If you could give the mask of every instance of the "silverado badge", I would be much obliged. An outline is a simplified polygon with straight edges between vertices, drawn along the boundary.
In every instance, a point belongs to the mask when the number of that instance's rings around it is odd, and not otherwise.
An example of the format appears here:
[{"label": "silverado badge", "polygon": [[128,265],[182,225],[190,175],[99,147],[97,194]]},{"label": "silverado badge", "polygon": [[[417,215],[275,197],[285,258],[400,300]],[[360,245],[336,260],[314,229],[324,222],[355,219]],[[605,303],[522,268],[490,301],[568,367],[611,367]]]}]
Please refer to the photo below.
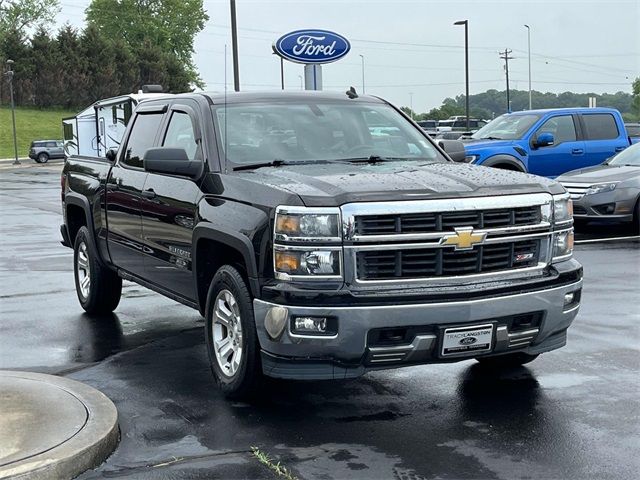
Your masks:
[{"label": "silverado badge", "polygon": [[444,235],[440,243],[442,245],[453,245],[455,250],[468,250],[473,248],[477,244],[483,243],[486,237],[487,233],[474,233],[474,229],[471,227],[459,227],[454,229],[455,233]]}]

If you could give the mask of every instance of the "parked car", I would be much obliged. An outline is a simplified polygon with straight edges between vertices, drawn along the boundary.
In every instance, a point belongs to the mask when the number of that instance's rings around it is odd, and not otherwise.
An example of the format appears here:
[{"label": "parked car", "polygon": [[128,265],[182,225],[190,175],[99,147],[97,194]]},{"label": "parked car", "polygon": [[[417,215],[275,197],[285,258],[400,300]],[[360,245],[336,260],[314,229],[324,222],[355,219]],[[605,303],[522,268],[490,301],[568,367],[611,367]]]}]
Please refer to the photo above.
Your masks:
[{"label": "parked car", "polygon": [[[111,312],[120,302],[122,279],[131,280],[200,311],[205,317],[205,339],[211,368],[218,384],[228,396],[242,396],[258,391],[262,376],[311,380],[356,378],[369,370],[474,359],[494,367],[508,368],[530,362],[540,354],[566,345],[567,331],[579,310],[583,267],[572,257],[573,233],[569,196],[556,181],[515,172],[492,171],[452,161],[431,138],[394,106],[377,97],[318,92],[278,92],[194,93],[142,101],[136,108],[117,152],[110,150],[106,158],[69,156],[62,173],[63,244],[74,249],[75,286],[80,305],[89,313]],[[460,160],[464,158],[462,142],[441,140],[443,147],[458,144]]]},{"label": "parked car", "polygon": [[434,137],[437,133],[437,127],[438,121],[436,120],[422,120],[415,122],[432,137]]},{"label": "parked car", "polygon": [[453,116],[446,120],[439,120],[436,133],[459,132],[461,136],[463,134],[470,134],[476,131],[486,125],[486,121],[473,118],[469,118],[469,127],[467,128],[466,116]]},{"label": "parked car", "polygon": [[558,177],[558,181],[570,192],[574,207],[574,217],[577,221],[600,220],[623,222],[635,222],[640,231],[640,144],[634,144],[598,166],[572,171]]},{"label": "parked car", "polygon": [[42,140],[38,141],[32,141],[31,144],[28,156],[38,163],[46,163],[50,159],[61,158],[65,158],[64,149],[64,142],[61,140]]},{"label": "parked car", "polygon": [[627,131],[627,133],[632,143],[636,143],[640,142],[640,123],[625,123],[625,127]]},{"label": "parked car", "polygon": [[519,171],[527,172],[552,178],[572,170],[601,164],[604,160],[627,148],[630,143],[621,115],[617,110],[606,108],[565,108],[561,109],[535,110],[504,114],[477,131],[465,145],[467,154],[466,161],[474,164]]}]

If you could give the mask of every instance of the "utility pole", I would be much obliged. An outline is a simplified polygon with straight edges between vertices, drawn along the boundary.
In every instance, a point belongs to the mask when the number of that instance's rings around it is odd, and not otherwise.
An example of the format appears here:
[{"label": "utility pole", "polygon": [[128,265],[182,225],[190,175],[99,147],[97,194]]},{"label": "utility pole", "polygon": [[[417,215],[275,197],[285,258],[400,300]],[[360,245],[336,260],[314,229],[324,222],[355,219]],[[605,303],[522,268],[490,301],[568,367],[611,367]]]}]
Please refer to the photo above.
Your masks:
[{"label": "utility pole", "polygon": [[281,83],[281,87],[283,91],[285,89],[284,76],[284,58],[282,57],[280,57]]},{"label": "utility pole", "polygon": [[510,100],[509,79],[508,60],[514,59],[508,55],[513,52],[512,50],[505,48],[504,52],[499,52],[499,57],[505,61],[506,85],[507,114],[511,112]]},{"label": "utility pole", "polygon": [[413,92],[409,92],[410,100],[410,109],[411,117],[412,121],[414,119],[413,104]]},{"label": "utility pole", "polygon": [[468,20],[464,20],[455,22],[454,25],[464,25],[465,31],[465,103],[466,125],[466,129],[468,133],[470,129],[470,121],[469,98],[469,61],[468,30]]},{"label": "utility pole", "polygon": [[365,62],[364,55],[360,54],[361,59],[362,79],[362,93],[364,96],[365,92]]},{"label": "utility pole", "polygon": [[13,165],[19,165],[22,163],[18,160],[17,137],[16,131],[15,112],[15,107],[13,85],[13,81],[14,73],[12,67],[14,61],[9,58],[6,62],[7,66],[7,70],[4,75],[6,76],[9,84],[10,90],[10,97],[12,116],[13,131],[14,151],[14,160]]},{"label": "utility pole", "polygon": [[230,0],[231,17],[232,39],[233,68],[234,70],[234,89],[236,92],[240,91],[239,71],[238,52],[237,28],[236,15],[236,4],[235,0]]},{"label": "utility pole", "polygon": [[533,109],[532,108],[532,96],[531,73],[531,45],[530,26],[525,24],[524,26],[527,28],[528,35],[528,79],[529,101],[529,110]]}]

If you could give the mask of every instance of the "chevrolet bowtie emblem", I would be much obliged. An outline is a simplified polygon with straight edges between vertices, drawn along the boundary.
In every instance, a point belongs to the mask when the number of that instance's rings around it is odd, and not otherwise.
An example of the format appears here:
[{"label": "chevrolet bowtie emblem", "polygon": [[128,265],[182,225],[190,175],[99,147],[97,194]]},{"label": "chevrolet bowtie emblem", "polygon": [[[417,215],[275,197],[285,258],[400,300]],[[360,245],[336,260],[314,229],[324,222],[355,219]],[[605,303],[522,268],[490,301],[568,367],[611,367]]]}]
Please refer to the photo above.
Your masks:
[{"label": "chevrolet bowtie emblem", "polygon": [[454,229],[456,233],[450,234],[446,234],[441,241],[441,245],[453,245],[455,250],[467,250],[472,249],[475,245],[483,243],[486,237],[487,233],[474,233],[474,229],[471,227],[460,227]]}]

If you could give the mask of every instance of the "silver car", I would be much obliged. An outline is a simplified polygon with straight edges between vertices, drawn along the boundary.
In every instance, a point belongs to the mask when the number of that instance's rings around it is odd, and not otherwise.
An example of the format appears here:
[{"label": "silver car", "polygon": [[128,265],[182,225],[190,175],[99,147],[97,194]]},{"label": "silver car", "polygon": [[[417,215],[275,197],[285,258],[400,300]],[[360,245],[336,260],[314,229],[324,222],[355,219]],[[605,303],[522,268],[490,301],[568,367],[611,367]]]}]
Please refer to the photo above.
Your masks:
[{"label": "silver car", "polygon": [[605,220],[621,222],[635,222],[640,230],[640,143],[629,147],[600,165],[568,172],[562,175],[556,179],[569,191],[573,200],[574,210],[574,219],[579,221],[596,220]]}]

